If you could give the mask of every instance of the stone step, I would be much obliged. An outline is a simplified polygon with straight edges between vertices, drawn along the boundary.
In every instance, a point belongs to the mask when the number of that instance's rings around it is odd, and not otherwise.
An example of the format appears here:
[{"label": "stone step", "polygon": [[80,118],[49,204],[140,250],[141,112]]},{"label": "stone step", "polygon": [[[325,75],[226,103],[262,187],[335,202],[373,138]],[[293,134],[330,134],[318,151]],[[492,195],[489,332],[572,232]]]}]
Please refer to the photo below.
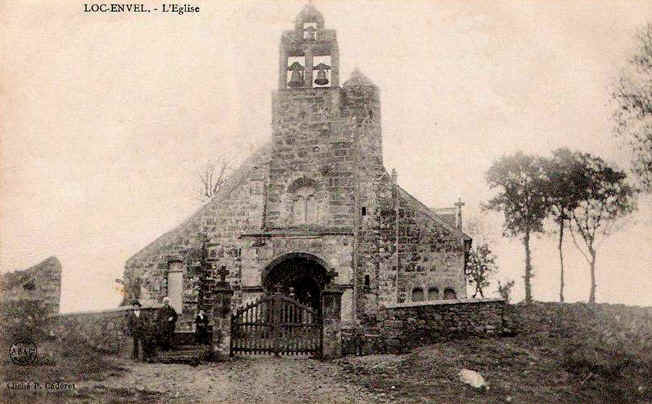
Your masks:
[{"label": "stone step", "polygon": [[204,345],[186,345],[184,346],[176,347],[172,350],[168,351],[160,351],[158,354],[158,362],[169,364],[173,363],[197,365],[201,361],[206,361],[211,359],[211,351],[210,346]]},{"label": "stone step", "polygon": [[167,351],[163,351],[161,352],[168,353],[189,352],[193,352],[198,351],[202,349],[203,348],[199,346],[195,347],[185,346],[178,347],[180,346],[173,346],[172,350]]},{"label": "stone step", "polygon": [[[187,331],[178,331],[174,334],[172,342],[175,347],[179,346],[192,345],[196,345],[195,333]],[[212,333],[210,330],[208,333],[208,340],[210,341],[212,337]]]}]

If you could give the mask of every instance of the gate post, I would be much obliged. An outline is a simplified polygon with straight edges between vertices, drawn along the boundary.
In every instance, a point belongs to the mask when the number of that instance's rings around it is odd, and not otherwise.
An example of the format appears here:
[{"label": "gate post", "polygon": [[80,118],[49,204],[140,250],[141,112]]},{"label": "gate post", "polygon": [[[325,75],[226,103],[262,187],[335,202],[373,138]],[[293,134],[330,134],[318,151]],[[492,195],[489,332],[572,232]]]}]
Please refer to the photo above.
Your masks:
[{"label": "gate post", "polygon": [[272,326],[273,348],[274,354],[276,357],[280,356],[281,347],[280,349],[281,341],[280,342],[281,335],[280,331],[281,315],[281,296],[280,291],[277,290],[272,296]]},{"label": "gate post", "polygon": [[213,306],[213,319],[214,323],[212,340],[214,360],[224,360],[230,356],[231,344],[231,301],[234,292],[229,283],[223,281],[216,284],[215,295],[215,302]]},{"label": "gate post", "polygon": [[322,341],[322,359],[328,359],[338,358],[342,356],[341,314],[341,303],[342,291],[337,289],[327,289],[322,292],[322,314],[323,318]]}]

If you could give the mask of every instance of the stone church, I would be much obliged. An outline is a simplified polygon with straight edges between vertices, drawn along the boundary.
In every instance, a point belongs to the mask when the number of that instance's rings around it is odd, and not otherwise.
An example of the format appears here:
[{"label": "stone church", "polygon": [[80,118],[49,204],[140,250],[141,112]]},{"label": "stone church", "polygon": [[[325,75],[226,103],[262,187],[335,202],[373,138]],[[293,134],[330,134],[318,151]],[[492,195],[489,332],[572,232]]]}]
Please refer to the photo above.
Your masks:
[{"label": "stone church", "polygon": [[248,158],[228,179],[213,199],[179,226],[155,240],[127,261],[123,280],[131,297],[137,297],[145,304],[157,304],[167,295],[180,315],[179,329],[189,331],[198,308],[211,309],[213,302],[212,290],[221,276],[234,288],[233,308],[275,290],[295,296],[298,300],[319,310],[320,293],[327,286],[343,291],[341,313],[343,322],[373,320],[379,305],[466,297],[465,260],[472,240],[461,231],[461,205],[436,212],[420,202],[398,184],[396,172],[388,173],[383,164],[380,97],[378,86],[357,70],[340,85],[339,55],[336,31],[326,28],[323,16],[310,4],[296,16],[294,29],[282,33],[279,49],[278,89],[272,93],[273,103],[271,141]]}]

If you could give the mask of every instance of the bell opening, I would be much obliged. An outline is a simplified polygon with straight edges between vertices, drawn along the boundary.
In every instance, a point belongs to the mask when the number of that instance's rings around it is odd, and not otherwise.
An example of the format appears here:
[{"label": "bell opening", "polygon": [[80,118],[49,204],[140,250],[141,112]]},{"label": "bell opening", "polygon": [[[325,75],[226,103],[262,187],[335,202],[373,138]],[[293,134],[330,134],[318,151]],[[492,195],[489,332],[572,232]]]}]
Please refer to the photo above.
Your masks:
[{"label": "bell opening", "polygon": [[305,57],[290,57],[288,59],[287,76],[286,80],[288,88],[297,88],[304,87],[305,79]]},{"label": "bell opening", "polygon": [[330,56],[318,56],[314,58],[313,69],[315,77],[313,83],[313,87],[329,87],[331,82],[330,78],[331,68],[331,60]]}]

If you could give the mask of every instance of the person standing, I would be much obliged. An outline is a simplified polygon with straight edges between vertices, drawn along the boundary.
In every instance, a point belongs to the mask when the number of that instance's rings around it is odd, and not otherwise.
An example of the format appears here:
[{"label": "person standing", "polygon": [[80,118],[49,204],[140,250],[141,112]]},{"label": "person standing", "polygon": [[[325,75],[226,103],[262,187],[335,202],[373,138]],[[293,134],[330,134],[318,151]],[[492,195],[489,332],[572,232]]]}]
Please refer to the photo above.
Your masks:
[{"label": "person standing", "polygon": [[156,357],[157,333],[159,328],[158,319],[155,314],[150,312],[146,314],[143,320],[144,327],[143,338],[143,361],[150,363],[154,362]]},{"label": "person standing", "polygon": [[165,351],[170,350],[176,322],[178,316],[175,310],[169,304],[170,299],[166,296],[163,300],[163,306],[159,312],[159,323],[161,335],[161,342],[160,340],[161,349]]},{"label": "person standing", "polygon": [[143,349],[144,325],[143,314],[140,309],[141,306],[138,300],[135,300],[131,305],[135,308],[128,313],[128,317],[127,319],[129,332],[133,339],[132,358],[134,360],[139,360],[139,352],[142,347]]},{"label": "person standing", "polygon": [[209,344],[208,337],[208,325],[209,321],[207,317],[202,309],[200,309],[199,312],[195,318],[196,331],[195,334],[196,344]]}]

